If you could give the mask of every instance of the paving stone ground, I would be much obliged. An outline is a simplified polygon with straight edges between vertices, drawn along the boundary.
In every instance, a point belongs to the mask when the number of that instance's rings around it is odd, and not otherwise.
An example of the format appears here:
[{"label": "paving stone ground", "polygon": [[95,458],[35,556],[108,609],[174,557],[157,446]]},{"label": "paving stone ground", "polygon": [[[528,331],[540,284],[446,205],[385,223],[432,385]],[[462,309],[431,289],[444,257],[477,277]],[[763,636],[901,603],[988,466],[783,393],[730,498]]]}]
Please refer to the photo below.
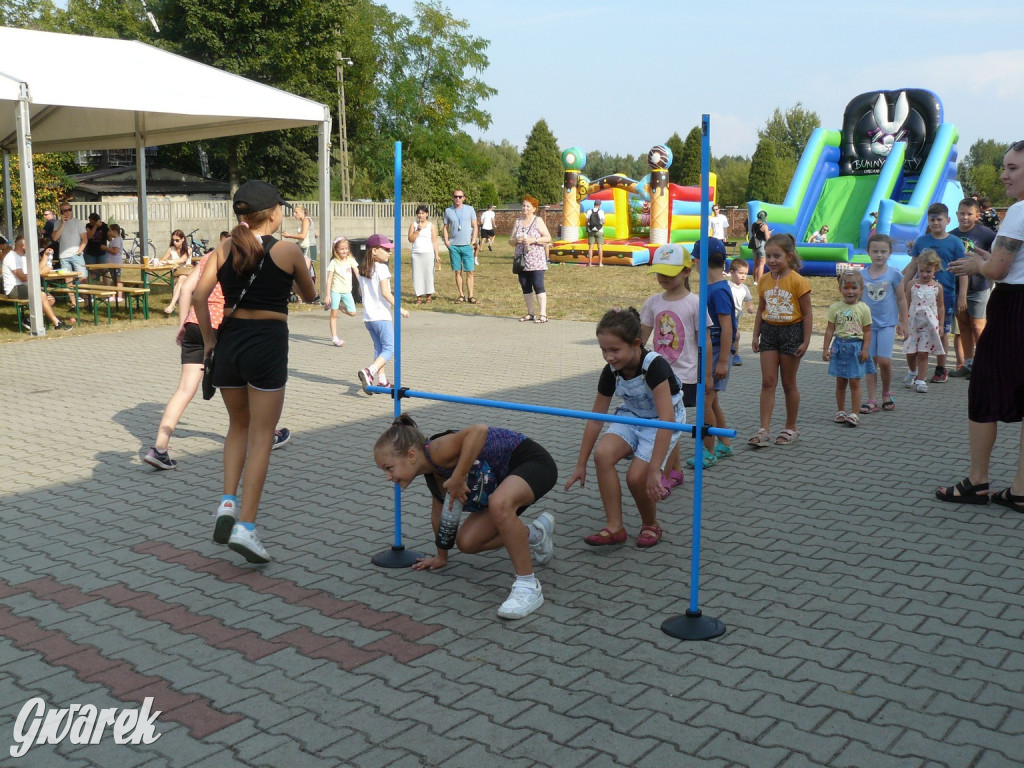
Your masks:
[{"label": "paving stone ground", "polygon": [[[866,416],[857,430],[833,425],[834,388],[816,342],[800,370],[801,438],[793,447],[739,451],[704,475],[699,607],[726,624],[726,634],[708,642],[683,642],[661,632],[661,622],[688,609],[691,585],[692,475],[659,510],[666,539],[651,551],[634,548],[639,519],[627,500],[628,545],[593,549],[581,540],[605,519],[592,468],[586,489],[556,490],[538,506],[557,516],[556,557],[538,570],[547,603],[525,621],[504,622],[495,615],[512,582],[505,557],[458,555],[438,574],[377,568],[369,558],[392,544],[394,493],[372,462],[371,445],[393,416],[393,401],[359,391],[354,373],[371,360],[370,340],[358,321],[342,323],[346,346],[331,347],[323,314],[293,316],[289,384],[282,423],[293,431],[292,443],[273,453],[259,524],[273,563],[255,568],[209,538],[220,487],[220,451],[227,415],[219,400],[191,404],[170,446],[180,469],[159,473],[140,462],[180,371],[171,327],[40,339],[0,347],[0,388],[4,393],[0,502],[0,764],[7,766],[134,766],[180,768],[376,766],[637,766],[1021,766],[1024,749],[1023,517],[1002,508],[939,504],[932,490],[966,474],[966,382],[953,379],[922,396],[896,386],[897,411]],[[412,389],[590,410],[602,361],[590,323],[519,324],[512,319],[415,312],[403,325],[403,383]],[[152,696],[160,738],[151,744],[118,745],[109,733],[96,744],[42,744],[13,759],[18,713],[35,696],[53,707],[135,708]],[[523,430],[552,451],[564,482],[575,463],[583,421],[410,399],[402,404],[430,432],[482,420]],[[759,370],[749,349],[723,397],[727,414],[744,439],[756,429]],[[433,553],[424,483],[403,494],[405,544]],[[1007,427],[998,436],[992,480],[997,489],[1011,478],[1020,430]]]}]

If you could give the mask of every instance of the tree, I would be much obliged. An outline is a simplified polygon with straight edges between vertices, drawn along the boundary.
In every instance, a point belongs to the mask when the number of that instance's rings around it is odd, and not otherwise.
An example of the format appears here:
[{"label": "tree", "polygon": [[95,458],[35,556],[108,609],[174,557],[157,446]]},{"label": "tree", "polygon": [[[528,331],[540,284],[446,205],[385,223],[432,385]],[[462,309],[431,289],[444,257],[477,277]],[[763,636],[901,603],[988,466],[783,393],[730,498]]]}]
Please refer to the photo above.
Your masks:
[{"label": "tree", "polygon": [[686,186],[695,186],[700,184],[702,144],[702,133],[700,128],[694,127],[688,134],[685,140],[682,151],[674,160],[673,167],[679,165],[678,178],[680,179],[677,183]]},{"label": "tree", "polygon": [[[36,216],[36,231],[41,230],[43,223],[42,210],[49,208],[56,211],[60,202],[69,199],[68,192],[71,185],[66,172],[73,164],[73,156],[71,153],[33,154],[33,173],[35,188]],[[22,201],[20,169],[20,157],[12,154],[10,167],[12,216],[15,232],[24,232],[22,225]]]},{"label": "tree", "polygon": [[681,177],[682,164],[680,161],[684,153],[684,143],[677,131],[665,142],[665,146],[672,152],[673,158],[673,163],[669,170],[669,183],[682,184]]},{"label": "tree", "polygon": [[742,206],[747,200],[746,194],[751,164],[751,160],[741,156],[724,156],[712,160],[712,169],[717,175],[718,184],[717,197],[718,203],[723,206]]},{"label": "tree", "polygon": [[794,167],[805,148],[812,132],[822,123],[817,113],[803,108],[802,103],[798,103],[784,113],[779,108],[775,108],[773,115],[758,132],[759,141],[770,141],[774,146],[776,157],[781,160],[791,161]]},{"label": "tree", "polygon": [[993,205],[1001,207],[1010,204],[1010,199],[1005,193],[1005,188],[999,179],[1007,144],[989,139],[980,139],[974,142],[958,166],[958,178],[967,192],[990,198]]},{"label": "tree", "polygon": [[521,193],[535,196],[541,204],[552,204],[561,200],[564,171],[562,167],[560,153],[556,139],[544,119],[540,119],[534,126],[527,140],[521,156],[519,183]]},{"label": "tree", "polygon": [[752,157],[746,193],[747,200],[758,200],[771,203],[781,203],[783,195],[783,183],[778,171],[778,165],[774,143],[769,140],[762,139],[758,144]]}]

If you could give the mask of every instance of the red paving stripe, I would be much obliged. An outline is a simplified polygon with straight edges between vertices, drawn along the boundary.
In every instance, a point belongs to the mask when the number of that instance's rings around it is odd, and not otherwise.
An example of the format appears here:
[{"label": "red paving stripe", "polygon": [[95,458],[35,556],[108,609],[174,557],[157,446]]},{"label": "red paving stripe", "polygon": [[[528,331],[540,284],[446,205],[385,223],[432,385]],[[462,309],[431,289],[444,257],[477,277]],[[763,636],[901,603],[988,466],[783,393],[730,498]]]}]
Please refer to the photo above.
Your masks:
[{"label": "red paving stripe", "polygon": [[[167,680],[137,673],[132,665],[124,661],[111,663],[93,646],[70,641],[63,633],[43,630],[34,619],[15,616],[6,606],[0,605],[0,634],[6,637],[18,648],[39,654],[47,664],[68,668],[82,681],[98,683],[106,687],[121,701],[142,704],[146,697],[153,696],[153,709],[161,712],[158,718],[179,723],[187,727],[194,738],[203,738],[243,719],[240,715],[223,713],[213,708],[207,699],[198,695],[185,695],[172,690]],[[2,591],[8,585],[0,579],[0,592],[7,596],[28,590]],[[23,621],[12,621],[21,617]]]},{"label": "red paving stripe", "polygon": [[[257,593],[273,595],[288,603],[311,608],[329,617],[351,620],[366,628],[393,631],[412,644],[441,629],[440,625],[426,624],[399,613],[378,611],[356,602],[338,599],[321,590],[302,588],[287,580],[268,576],[248,568],[241,568],[223,560],[209,558],[193,551],[180,549],[166,542],[150,541],[132,547],[132,551],[153,556],[162,561],[180,564],[194,571],[207,573],[222,580],[243,584]],[[436,646],[423,645],[432,651]]]}]

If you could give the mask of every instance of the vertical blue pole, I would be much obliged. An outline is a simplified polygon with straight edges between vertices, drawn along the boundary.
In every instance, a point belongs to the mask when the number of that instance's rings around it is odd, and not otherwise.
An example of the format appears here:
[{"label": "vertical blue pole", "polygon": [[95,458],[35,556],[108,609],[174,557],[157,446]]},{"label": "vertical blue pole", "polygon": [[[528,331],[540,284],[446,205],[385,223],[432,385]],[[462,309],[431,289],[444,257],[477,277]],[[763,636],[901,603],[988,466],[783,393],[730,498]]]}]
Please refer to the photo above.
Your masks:
[{"label": "vertical blue pole", "polygon": [[[706,348],[707,330],[699,335],[699,346],[701,353],[698,357],[700,364],[698,375],[697,402],[698,418],[694,422],[699,428],[699,434],[695,435],[698,444],[696,449],[693,512],[690,613],[699,613],[700,534],[701,528],[703,485],[703,438],[707,426],[705,422],[705,388],[700,382],[704,381],[707,360],[713,351]],[[701,179],[700,248],[699,316],[703,323],[707,323],[708,259],[709,174],[710,167],[709,115],[703,113],[701,124],[702,137],[701,150]]]},{"label": "vertical blue pole", "polygon": [[[402,246],[401,229],[402,145],[401,141],[395,141],[394,173],[394,255],[394,290],[395,304],[393,308],[394,322],[394,344],[395,348],[394,367],[394,417],[397,418],[401,413],[401,402],[397,394],[401,386],[401,300]],[[395,500],[394,547],[402,548],[401,501],[401,488],[396,484],[394,488]]]}]

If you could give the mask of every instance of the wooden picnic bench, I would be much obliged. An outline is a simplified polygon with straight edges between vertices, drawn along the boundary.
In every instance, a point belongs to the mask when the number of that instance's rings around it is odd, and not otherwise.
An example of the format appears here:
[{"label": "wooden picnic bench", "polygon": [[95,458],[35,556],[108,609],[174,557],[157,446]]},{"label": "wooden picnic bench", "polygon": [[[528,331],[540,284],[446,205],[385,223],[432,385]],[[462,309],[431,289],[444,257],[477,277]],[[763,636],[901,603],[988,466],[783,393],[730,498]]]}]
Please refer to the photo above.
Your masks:
[{"label": "wooden picnic bench", "polygon": [[4,294],[0,293],[0,302],[14,305],[16,309],[17,320],[19,333],[24,332],[24,314],[28,309],[29,300],[10,297]]}]

